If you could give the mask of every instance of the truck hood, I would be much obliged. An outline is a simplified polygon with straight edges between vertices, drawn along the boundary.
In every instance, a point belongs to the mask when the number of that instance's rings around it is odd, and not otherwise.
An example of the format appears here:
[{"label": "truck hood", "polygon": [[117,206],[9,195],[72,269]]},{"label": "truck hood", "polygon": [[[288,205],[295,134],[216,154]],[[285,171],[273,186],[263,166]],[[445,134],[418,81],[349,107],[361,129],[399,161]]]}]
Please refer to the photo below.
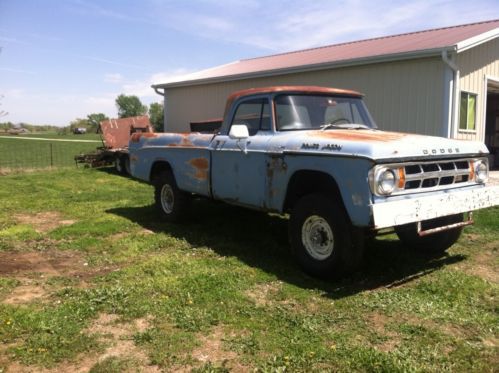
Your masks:
[{"label": "truck hood", "polygon": [[449,139],[440,137],[375,130],[355,129],[329,129],[331,130],[296,131],[282,132],[276,135],[271,142],[275,151],[282,150],[289,152],[331,154],[349,156],[361,156],[376,160],[398,160],[405,159],[455,157],[461,155],[484,155],[489,153],[484,143],[473,141]]}]

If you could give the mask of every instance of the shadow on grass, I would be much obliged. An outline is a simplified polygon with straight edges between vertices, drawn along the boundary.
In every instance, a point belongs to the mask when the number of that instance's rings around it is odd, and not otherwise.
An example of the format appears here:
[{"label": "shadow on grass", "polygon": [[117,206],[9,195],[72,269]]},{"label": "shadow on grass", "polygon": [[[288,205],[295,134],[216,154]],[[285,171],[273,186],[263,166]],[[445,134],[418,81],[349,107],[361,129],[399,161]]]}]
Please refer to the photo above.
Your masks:
[{"label": "shadow on grass", "polygon": [[466,258],[461,255],[447,256],[431,259],[403,247],[397,239],[376,239],[366,245],[365,257],[363,270],[339,282],[327,282],[312,278],[303,273],[292,259],[287,238],[287,222],[285,218],[205,200],[197,200],[193,202],[188,220],[182,224],[170,224],[162,222],[154,206],[109,209],[107,212],[126,218],[153,232],[164,232],[174,237],[186,240],[192,247],[209,247],[221,256],[233,256],[252,267],[258,268],[286,282],[303,288],[318,289],[326,292],[328,297],[335,299],[349,296],[367,290],[383,287],[397,287],[446,266],[462,261]]}]

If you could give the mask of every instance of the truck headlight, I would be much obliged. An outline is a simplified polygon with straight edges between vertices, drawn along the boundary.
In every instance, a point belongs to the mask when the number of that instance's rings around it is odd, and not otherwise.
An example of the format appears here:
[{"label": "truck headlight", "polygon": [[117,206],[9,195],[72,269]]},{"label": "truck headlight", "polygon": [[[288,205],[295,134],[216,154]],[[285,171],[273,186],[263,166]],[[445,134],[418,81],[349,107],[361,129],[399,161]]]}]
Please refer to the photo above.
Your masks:
[{"label": "truck headlight", "polygon": [[478,160],[474,162],[474,167],[475,181],[478,183],[485,183],[488,179],[488,165],[486,161],[482,160]]},{"label": "truck headlight", "polygon": [[379,194],[387,195],[392,193],[395,187],[396,181],[396,177],[394,171],[386,168],[382,168],[376,173],[375,182],[377,190]]}]

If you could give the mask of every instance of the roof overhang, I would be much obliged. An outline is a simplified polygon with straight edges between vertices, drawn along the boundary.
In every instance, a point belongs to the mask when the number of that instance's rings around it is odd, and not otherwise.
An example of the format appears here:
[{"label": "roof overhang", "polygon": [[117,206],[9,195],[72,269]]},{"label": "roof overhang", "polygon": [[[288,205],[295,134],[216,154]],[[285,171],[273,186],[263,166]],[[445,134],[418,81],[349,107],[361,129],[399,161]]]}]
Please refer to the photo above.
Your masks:
[{"label": "roof overhang", "polygon": [[156,90],[200,85],[257,78],[313,71],[370,64],[406,60],[419,58],[438,57],[444,52],[456,52],[456,45],[450,47],[438,48],[400,53],[375,56],[371,56],[363,58],[344,60],[318,64],[303,65],[270,70],[259,71],[241,74],[221,76],[207,78],[193,79],[153,85],[151,87]]},{"label": "roof overhang", "polygon": [[499,37],[499,27],[489,31],[473,37],[462,41],[457,43],[456,48],[457,52],[459,53],[487,42]]},{"label": "roof overhang", "polygon": [[[338,68],[371,64],[379,63],[400,61],[420,58],[439,57],[444,53],[460,53],[499,37],[499,27],[491,30],[461,41],[453,45],[446,46],[430,49],[426,49],[400,53],[387,54],[371,56],[353,59],[348,59],[316,64],[303,65],[237,74],[229,75],[214,76],[206,78],[196,78],[197,74],[205,73],[222,66],[200,71],[202,72],[192,74],[192,77],[186,76],[184,80],[174,81],[166,83],[152,85],[152,87],[157,93],[161,94],[158,89],[166,90],[172,88],[193,86],[250,79],[269,77],[273,76]],[[226,65],[238,63],[237,61]]]}]

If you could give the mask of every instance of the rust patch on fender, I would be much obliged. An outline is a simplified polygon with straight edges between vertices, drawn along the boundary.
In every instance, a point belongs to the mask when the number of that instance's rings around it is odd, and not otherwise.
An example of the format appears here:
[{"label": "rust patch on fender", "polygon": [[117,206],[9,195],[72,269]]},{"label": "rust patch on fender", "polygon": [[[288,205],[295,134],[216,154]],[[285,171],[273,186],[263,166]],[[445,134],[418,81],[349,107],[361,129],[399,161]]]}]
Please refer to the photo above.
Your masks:
[{"label": "rust patch on fender", "polygon": [[172,140],[173,141],[169,143],[164,146],[171,147],[193,147],[194,145],[191,140],[190,137],[191,133],[177,133],[170,136]]},{"label": "rust patch on fender", "polygon": [[372,131],[343,130],[331,130],[329,131],[311,131],[306,135],[313,137],[328,139],[334,139],[355,141],[376,142],[387,142],[399,140],[408,134],[394,132]]},{"label": "rust patch on fender", "polygon": [[194,177],[199,180],[207,180],[208,176],[209,163],[207,158],[203,158],[202,157],[198,158],[194,158],[189,161],[188,160],[188,164],[192,166],[195,170]]}]

